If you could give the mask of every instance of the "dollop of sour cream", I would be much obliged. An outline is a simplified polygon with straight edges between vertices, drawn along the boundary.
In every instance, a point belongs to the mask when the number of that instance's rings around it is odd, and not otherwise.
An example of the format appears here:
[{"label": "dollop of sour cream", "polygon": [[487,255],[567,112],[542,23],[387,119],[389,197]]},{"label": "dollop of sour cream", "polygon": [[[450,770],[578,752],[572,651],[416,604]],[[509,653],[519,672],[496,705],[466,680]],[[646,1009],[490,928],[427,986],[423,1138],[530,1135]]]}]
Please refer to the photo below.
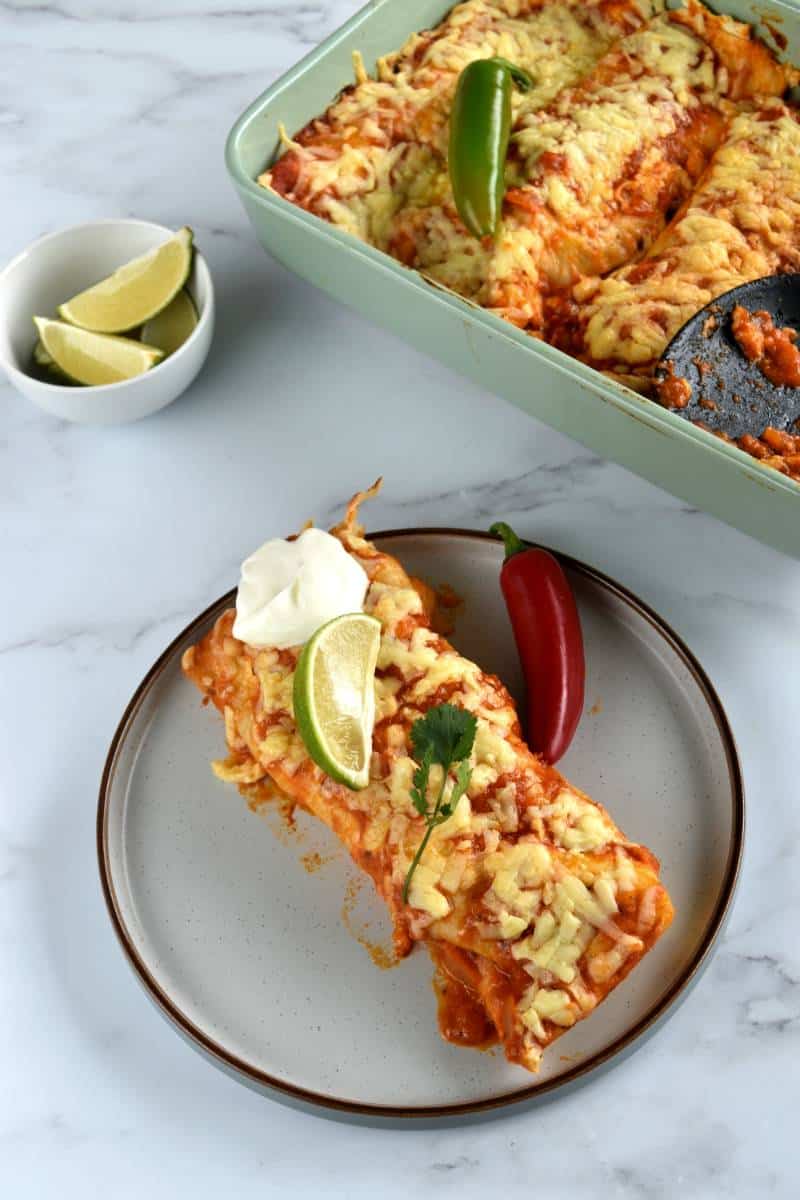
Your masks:
[{"label": "dollop of sour cream", "polygon": [[266,542],[242,564],[236,603],[236,618],[232,629],[235,637],[253,646],[283,648],[303,644],[326,622],[343,614],[362,611],[369,578],[358,562],[348,554],[339,540],[321,529],[309,528],[292,541],[276,538]]}]

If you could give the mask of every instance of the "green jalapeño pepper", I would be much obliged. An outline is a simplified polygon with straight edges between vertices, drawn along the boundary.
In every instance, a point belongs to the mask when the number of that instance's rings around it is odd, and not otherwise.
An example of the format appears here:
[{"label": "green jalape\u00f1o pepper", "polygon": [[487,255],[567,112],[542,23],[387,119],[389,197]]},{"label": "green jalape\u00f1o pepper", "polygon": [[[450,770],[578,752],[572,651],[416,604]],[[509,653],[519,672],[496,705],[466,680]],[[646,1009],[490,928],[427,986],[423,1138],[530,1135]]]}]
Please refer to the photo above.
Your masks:
[{"label": "green jalape\u00f1o pepper", "polygon": [[504,172],[511,124],[511,92],[513,83],[525,92],[534,84],[528,73],[503,58],[496,57],[473,61],[461,72],[456,89],[450,121],[449,152],[449,173],[457,211],[466,226],[477,239],[496,234],[500,219],[505,188]]}]

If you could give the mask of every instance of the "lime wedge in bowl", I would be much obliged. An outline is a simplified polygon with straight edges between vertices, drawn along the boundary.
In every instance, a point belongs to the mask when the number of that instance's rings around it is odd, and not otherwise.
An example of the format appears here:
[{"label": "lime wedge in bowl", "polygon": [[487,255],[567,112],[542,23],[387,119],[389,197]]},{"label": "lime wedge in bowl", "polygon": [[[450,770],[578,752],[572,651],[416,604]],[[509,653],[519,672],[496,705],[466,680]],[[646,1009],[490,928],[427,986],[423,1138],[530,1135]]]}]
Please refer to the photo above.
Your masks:
[{"label": "lime wedge in bowl", "polygon": [[197,310],[189,294],[184,287],[164,309],[144,324],[141,334],[141,340],[147,344],[161,349],[167,357],[184,343],[193,331],[198,321]]},{"label": "lime wedge in bowl", "polygon": [[183,227],[177,234],[153,250],[121,267],[109,277],[75,296],[59,307],[58,312],[61,318],[75,326],[98,333],[123,333],[147,322],[167,307],[184,286],[191,270],[193,233],[191,229]]},{"label": "lime wedge in bowl", "polygon": [[38,366],[45,367],[50,367],[54,366],[54,361],[52,357],[42,344],[41,340],[38,339],[34,347],[33,356],[34,361]]},{"label": "lime wedge in bowl", "polygon": [[40,317],[34,317],[42,350],[51,358],[50,369],[57,368],[69,379],[85,385],[96,386],[120,382],[144,373],[163,358],[162,350],[125,338],[93,333],[63,322]]},{"label": "lime wedge in bowl", "polygon": [[380,642],[381,625],[378,620],[363,613],[353,613],[337,617],[321,627],[304,646],[299,658],[294,678],[293,705],[298,729],[311,758],[331,778],[353,790],[365,789],[368,782],[375,709],[374,676]]},{"label": "lime wedge in bowl", "polygon": [[64,385],[71,385],[75,382],[68,378],[55,363],[52,357],[42,344],[41,340],[37,339],[33,352],[33,359],[34,373],[39,377],[49,382]]}]

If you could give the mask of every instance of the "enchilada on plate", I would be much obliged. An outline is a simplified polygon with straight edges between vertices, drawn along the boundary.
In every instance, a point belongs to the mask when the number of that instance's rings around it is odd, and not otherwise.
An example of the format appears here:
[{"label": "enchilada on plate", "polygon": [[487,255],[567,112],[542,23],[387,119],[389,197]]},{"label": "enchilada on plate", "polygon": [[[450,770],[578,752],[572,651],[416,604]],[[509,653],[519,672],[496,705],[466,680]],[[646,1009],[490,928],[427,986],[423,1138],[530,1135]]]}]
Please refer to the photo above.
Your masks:
[{"label": "enchilada on plate", "polygon": [[[389,906],[398,957],[406,956],[419,941],[428,947],[439,972],[440,1028],[448,1039],[473,1046],[499,1041],[509,1059],[535,1072],[545,1047],[593,1010],[653,946],[672,919],[672,904],[659,876],[659,862],[649,850],[628,840],[606,811],[530,752],[522,739],[516,709],[501,681],[465,658],[432,628],[420,593],[398,561],[367,542],[358,523],[358,494],[334,534],[369,577],[364,611],[381,623],[375,688],[375,719],[368,787],[356,792],[332,780],[311,760],[296,726],[292,705],[293,677],[301,647],[256,649],[233,637],[234,610],[221,616],[211,631],[183,656],[184,671],[224,717],[229,757],[213,766],[219,777],[250,791],[268,785],[320,818],[336,833]],[[448,820],[436,828],[412,878],[407,903],[402,899],[404,882],[425,826],[410,797],[415,767],[410,731],[414,721],[444,701],[470,711],[477,720],[469,786]]]}]

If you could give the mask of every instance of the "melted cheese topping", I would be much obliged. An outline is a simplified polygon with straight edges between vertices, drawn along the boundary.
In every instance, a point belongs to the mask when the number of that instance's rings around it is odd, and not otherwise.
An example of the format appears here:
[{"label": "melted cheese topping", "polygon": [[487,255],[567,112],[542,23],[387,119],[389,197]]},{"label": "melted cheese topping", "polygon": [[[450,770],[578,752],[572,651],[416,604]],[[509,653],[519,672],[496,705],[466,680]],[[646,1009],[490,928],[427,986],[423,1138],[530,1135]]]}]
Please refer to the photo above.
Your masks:
[{"label": "melted cheese topping", "polygon": [[[397,563],[347,528],[339,536],[371,578],[364,609],[381,620],[382,633],[376,682],[376,721],[369,786],[355,793],[331,781],[309,758],[294,723],[291,698],[296,651],[249,648],[230,637],[231,613],[225,614],[204,641],[185,655],[184,669],[223,712],[230,758],[213,766],[220,778],[249,785],[266,776],[294,801],[320,816],[345,842],[389,902],[402,946],[421,939],[450,941],[482,960],[487,980],[493,963],[502,969],[487,991],[487,1005],[505,987],[514,1011],[513,1030],[504,1034],[507,1054],[534,1069],[545,1045],[592,1007],[644,952],[670,920],[671,908],[650,852],[629,843],[604,810],[530,753],[522,741],[514,705],[499,680],[484,673],[430,629],[419,596]],[[444,699],[476,714],[471,783],[450,819],[435,829],[411,882],[409,907],[400,898],[406,873],[426,828],[409,797],[414,769],[410,733],[414,719]],[[430,786],[433,795],[442,783],[441,767],[432,768]],[[453,778],[445,781],[445,796],[452,792]]]},{"label": "melted cheese topping", "polygon": [[[473,60],[500,55],[531,71],[535,86],[525,95],[515,89],[511,102],[516,121],[544,105],[587,72],[621,33],[638,25],[660,4],[649,0],[622,0],[610,7],[601,0],[551,0],[469,0],[453,9],[436,30],[413,35],[401,50],[378,61],[376,79],[364,77],[359,55],[356,86],[345,90],[324,115],[290,142],[288,160],[265,172],[258,180],[350,233],[385,250],[400,232],[393,221],[400,208],[453,207],[446,164],[449,115],[458,74]],[[447,239],[454,237],[451,221]]]},{"label": "melted cheese topping", "polygon": [[448,193],[428,206],[404,206],[393,218],[389,250],[439,282],[525,328],[538,332],[544,327],[544,299],[550,292],[568,287],[587,274],[604,274],[637,256],[662,231],[670,211],[686,196],[718,141],[732,80],[715,47],[671,14],[659,16],[611,48],[576,85],[562,89],[550,103],[517,112],[506,171],[507,189],[503,225],[496,239],[477,242],[465,233]]},{"label": "melted cheese topping", "polygon": [[586,352],[592,360],[611,361],[617,371],[650,369],[677,330],[699,309],[738,284],[781,271],[800,269],[800,130],[797,111],[771,101],[736,115],[706,175],[687,206],[642,263],[604,280],[587,280],[576,290]]}]

